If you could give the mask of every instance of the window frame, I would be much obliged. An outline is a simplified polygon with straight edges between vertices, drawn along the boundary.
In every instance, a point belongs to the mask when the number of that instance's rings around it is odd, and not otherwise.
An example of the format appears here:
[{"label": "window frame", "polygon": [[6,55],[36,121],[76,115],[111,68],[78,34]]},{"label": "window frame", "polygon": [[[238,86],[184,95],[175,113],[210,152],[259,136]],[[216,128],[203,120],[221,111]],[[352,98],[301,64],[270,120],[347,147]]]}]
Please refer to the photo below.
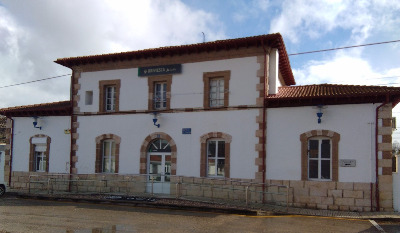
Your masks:
[{"label": "window frame", "polygon": [[[207,72],[203,73],[204,93],[203,102],[203,106],[205,109],[214,108],[228,107],[229,105],[229,84],[231,73],[230,69],[225,71]],[[224,104],[222,105],[215,106],[211,106],[210,101],[211,100],[210,95],[211,90],[210,92],[211,87],[210,84],[212,79],[223,79],[224,81],[224,101],[223,99]]]},{"label": "window frame", "polygon": [[[312,137],[308,139],[308,180],[323,181],[331,181],[332,179],[332,141],[330,138],[324,137]],[[310,153],[311,149],[310,146],[310,142],[311,140],[319,142],[318,143],[318,153],[316,158],[311,158]],[[322,153],[322,149],[323,141],[329,140],[329,158],[323,158]],[[310,175],[311,172],[310,161],[317,161],[318,166],[316,167],[318,168],[317,173],[317,178],[311,178]],[[322,176],[323,172],[322,167],[322,162],[324,161],[329,161],[329,179],[323,178]]]},{"label": "window frame", "polygon": [[309,180],[318,181],[329,181],[325,179],[321,180],[311,179],[308,178],[309,171],[308,164],[308,147],[309,139],[320,137],[326,138],[331,140],[331,177],[330,181],[338,181],[339,171],[339,148],[340,134],[333,131],[327,130],[311,130],[300,135],[301,147],[301,180],[305,181]]},{"label": "window frame", "polygon": [[[119,136],[112,134],[104,134],[99,136],[95,138],[96,146],[96,150],[95,169],[95,173],[99,173],[114,174],[119,172],[119,161],[120,147],[121,139]],[[104,172],[103,167],[104,144],[104,141],[113,141],[115,144],[115,168],[113,172]]]},{"label": "window frame", "polygon": [[[148,77],[148,109],[149,111],[170,110],[171,106],[171,91],[172,79],[172,75],[165,75],[161,76],[154,76]],[[166,98],[165,100],[166,104],[165,108],[155,108],[155,92],[156,84],[159,83],[166,83],[166,92],[165,96]]]},{"label": "window frame", "polygon": [[[34,156],[34,171],[37,172],[46,172],[47,170],[47,160],[45,151],[36,151],[35,149]],[[40,165],[44,166],[44,169],[40,169]],[[39,163],[38,158],[42,158],[42,159]],[[40,156],[37,155],[40,154]]]},{"label": "window frame", "polygon": [[[206,170],[207,177],[225,177],[225,160],[226,162],[225,155],[226,157],[225,148],[225,140],[223,139],[217,138],[214,138],[207,140],[207,167],[206,165],[207,171]],[[223,175],[219,175],[218,173],[219,165],[218,167],[220,159],[224,161],[224,168]],[[214,150],[215,155],[213,157],[209,156],[210,146],[210,142],[215,142],[215,152]],[[224,156],[219,156],[219,142],[223,142],[224,144],[224,150],[223,152]],[[212,159],[215,161],[214,164],[214,174],[210,174],[210,159]]]},{"label": "window frame", "polygon": [[[99,92],[100,90],[99,97],[99,112],[118,112],[119,110],[119,105],[121,80],[103,80],[99,82]],[[107,109],[107,102],[106,97],[107,99],[107,93],[108,93],[106,89],[110,87],[114,87],[115,89],[115,97],[113,101],[114,107],[114,109]]]},{"label": "window frame", "polygon": [[[232,140],[232,136],[228,134],[220,132],[211,132],[209,133],[203,134],[200,138],[201,147],[200,156],[200,177],[225,178],[230,178],[230,145]],[[215,139],[226,142],[225,143],[225,155],[224,176],[209,176],[208,173],[208,151],[207,145],[209,140],[217,140]]]},{"label": "window frame", "polygon": [[[106,139],[102,141],[102,173],[115,173],[115,169],[116,165],[115,164],[116,144],[114,140],[110,139]],[[106,159],[108,159],[109,163],[108,161],[109,166],[110,167],[106,168]],[[109,144],[109,151],[106,151],[106,144]],[[114,161],[114,166],[113,164]]]},{"label": "window frame", "polygon": [[[44,172],[48,173],[49,171],[50,151],[50,147],[51,139],[49,136],[41,134],[40,134],[32,136],[29,140],[30,145],[29,162],[29,171],[31,172]],[[36,168],[36,147],[38,146],[44,147],[47,149],[44,151],[42,151],[44,156],[46,160],[45,170],[42,170],[38,171]],[[34,139],[38,138],[36,139],[42,139],[44,138],[43,142],[37,143],[33,142]]]}]

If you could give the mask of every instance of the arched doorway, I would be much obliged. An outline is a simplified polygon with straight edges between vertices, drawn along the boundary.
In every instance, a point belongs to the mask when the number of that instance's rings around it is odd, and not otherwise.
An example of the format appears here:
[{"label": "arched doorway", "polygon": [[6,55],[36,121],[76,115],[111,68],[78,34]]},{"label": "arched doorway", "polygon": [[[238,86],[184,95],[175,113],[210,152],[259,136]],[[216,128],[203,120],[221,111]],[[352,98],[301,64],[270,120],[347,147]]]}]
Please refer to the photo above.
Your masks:
[{"label": "arched doorway", "polygon": [[148,148],[147,153],[147,169],[148,179],[147,192],[170,194],[170,187],[171,165],[171,148],[170,144],[167,140],[163,139],[156,139],[151,141]]}]

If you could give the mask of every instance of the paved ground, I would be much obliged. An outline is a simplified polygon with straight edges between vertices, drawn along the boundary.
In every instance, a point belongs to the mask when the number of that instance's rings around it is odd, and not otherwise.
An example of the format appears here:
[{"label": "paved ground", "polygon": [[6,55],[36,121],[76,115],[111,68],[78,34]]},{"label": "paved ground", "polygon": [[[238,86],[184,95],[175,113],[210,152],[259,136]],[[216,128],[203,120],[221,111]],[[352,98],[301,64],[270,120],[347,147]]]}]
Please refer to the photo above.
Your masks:
[{"label": "paved ground", "polygon": [[16,196],[7,196],[0,199],[0,232],[66,232],[70,233],[109,232],[121,233],[126,232],[251,232],[356,232],[400,232],[398,222],[377,222],[382,231],[375,227],[369,220],[363,219],[290,215],[270,216],[251,216],[235,214],[216,213],[170,209],[164,209],[144,207],[137,207],[120,203],[109,204],[105,203],[97,204],[90,202],[75,202],[63,200],[45,200],[21,198]]}]

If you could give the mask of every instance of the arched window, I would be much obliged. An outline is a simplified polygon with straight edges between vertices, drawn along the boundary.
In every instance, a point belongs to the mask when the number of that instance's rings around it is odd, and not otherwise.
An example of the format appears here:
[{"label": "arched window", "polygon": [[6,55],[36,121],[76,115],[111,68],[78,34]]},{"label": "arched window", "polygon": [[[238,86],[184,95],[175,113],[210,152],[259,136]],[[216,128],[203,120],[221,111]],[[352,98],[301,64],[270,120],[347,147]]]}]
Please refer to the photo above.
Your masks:
[{"label": "arched window", "polygon": [[46,135],[43,135],[39,134],[41,135],[36,135],[30,138],[29,143],[30,141],[30,146],[29,167],[29,171],[38,172],[49,172],[49,162],[50,148],[51,138]]},{"label": "arched window", "polygon": [[300,135],[301,145],[301,179],[305,180],[338,181],[338,157],[340,134],[332,131],[326,130],[313,130],[307,132]]},{"label": "arched window", "polygon": [[149,144],[148,152],[171,152],[171,147],[168,141],[163,139],[157,139],[153,141]]},{"label": "arched window", "polygon": [[200,139],[201,143],[200,174],[201,177],[221,177],[230,178],[230,145],[232,138],[230,135],[224,133],[218,132],[213,132],[206,134],[202,135]]},{"label": "arched window", "polygon": [[119,136],[112,134],[103,134],[103,135],[96,137],[96,150],[95,173],[119,173],[119,152],[120,144],[121,140]]}]

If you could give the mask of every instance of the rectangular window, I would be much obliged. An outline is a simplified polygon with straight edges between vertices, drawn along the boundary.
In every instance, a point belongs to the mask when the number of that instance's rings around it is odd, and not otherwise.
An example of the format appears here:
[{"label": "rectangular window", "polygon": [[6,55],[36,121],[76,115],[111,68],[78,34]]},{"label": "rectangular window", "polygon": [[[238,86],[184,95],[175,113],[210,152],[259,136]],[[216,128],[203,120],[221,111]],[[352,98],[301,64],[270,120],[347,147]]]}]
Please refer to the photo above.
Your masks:
[{"label": "rectangular window", "polygon": [[230,71],[218,71],[216,72],[206,72],[203,74],[204,92],[204,108],[208,108],[229,107],[229,91]]},{"label": "rectangular window", "polygon": [[85,94],[85,105],[92,105],[93,101],[93,91],[86,91]]},{"label": "rectangular window", "polygon": [[225,141],[219,140],[210,140],[208,141],[207,142],[207,164],[208,176],[218,176],[224,177],[225,175]]},{"label": "rectangular window", "polygon": [[210,87],[209,106],[212,107],[219,107],[224,106],[224,97],[225,93],[224,84],[224,79],[222,78],[212,78],[214,79],[210,79]]},{"label": "rectangular window", "polygon": [[154,85],[154,109],[166,109],[167,105],[167,82],[156,82]]},{"label": "rectangular window", "polygon": [[104,141],[103,142],[103,155],[102,172],[107,173],[114,173],[115,171],[115,150],[116,152],[115,142],[112,140],[106,140]]},{"label": "rectangular window", "polygon": [[331,139],[314,139],[316,138],[308,140],[308,178],[312,180],[312,179],[317,180],[331,180],[332,171],[331,158]]},{"label": "rectangular window", "polygon": [[34,171],[39,172],[46,172],[47,170],[47,160],[46,155],[47,145],[45,144],[35,144],[34,149]]},{"label": "rectangular window", "polygon": [[116,87],[114,86],[106,86],[105,89],[105,111],[115,111],[116,93]]},{"label": "rectangular window", "polygon": [[119,100],[120,84],[120,80],[104,80],[99,82],[100,97],[99,102],[99,111],[102,112],[115,112],[119,111]]}]

